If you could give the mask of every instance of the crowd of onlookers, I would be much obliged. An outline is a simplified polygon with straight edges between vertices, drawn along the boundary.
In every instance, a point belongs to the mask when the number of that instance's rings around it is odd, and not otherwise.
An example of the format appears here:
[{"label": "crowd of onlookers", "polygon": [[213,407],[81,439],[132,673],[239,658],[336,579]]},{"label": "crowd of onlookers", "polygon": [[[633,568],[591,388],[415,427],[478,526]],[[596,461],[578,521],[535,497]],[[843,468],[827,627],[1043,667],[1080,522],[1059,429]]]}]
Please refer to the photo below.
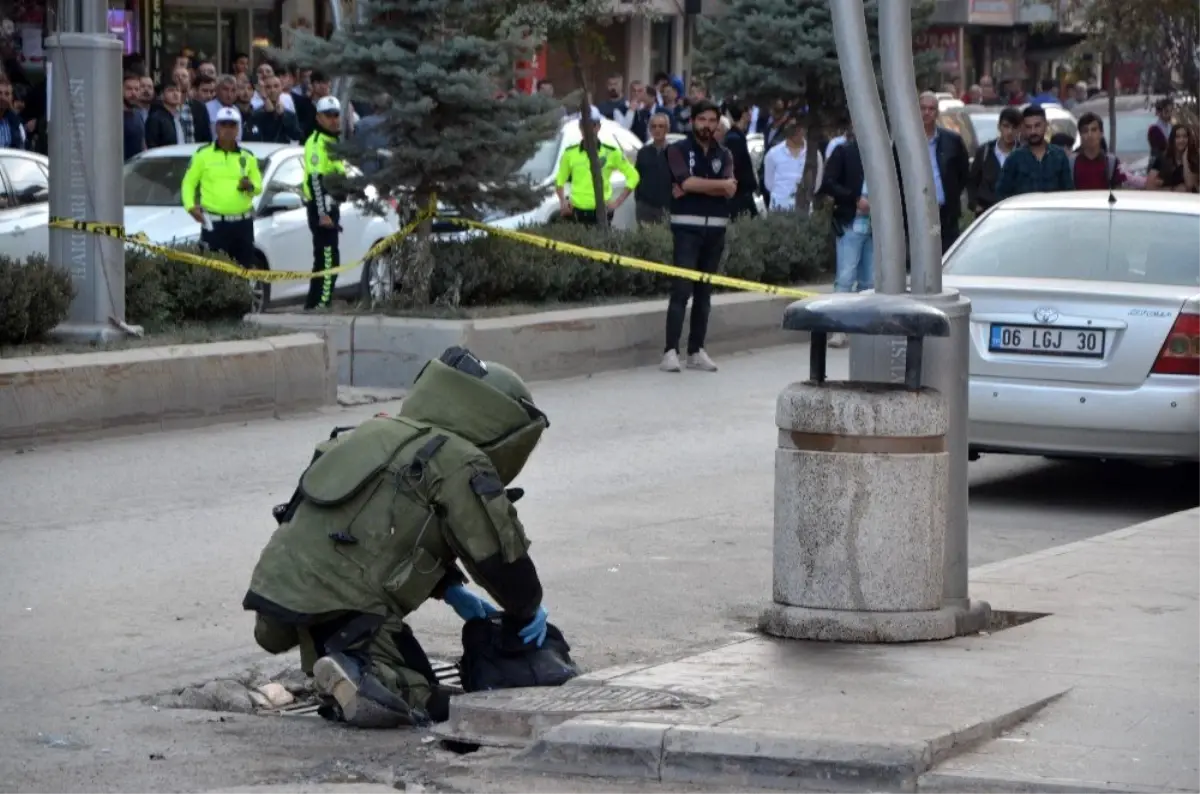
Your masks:
[{"label": "crowd of onlookers", "polygon": [[173,63],[169,78],[156,85],[137,60],[126,62],[123,84],[124,118],[124,155],[127,160],[144,150],[161,146],[212,141],[214,134],[214,120],[220,108],[234,108],[242,122],[238,140],[274,143],[294,143],[304,141],[316,125],[315,101],[331,93],[331,80],[323,73],[293,65],[284,66],[264,60],[251,70],[248,56],[240,54],[234,58],[230,73],[219,74],[214,62],[181,55]]}]

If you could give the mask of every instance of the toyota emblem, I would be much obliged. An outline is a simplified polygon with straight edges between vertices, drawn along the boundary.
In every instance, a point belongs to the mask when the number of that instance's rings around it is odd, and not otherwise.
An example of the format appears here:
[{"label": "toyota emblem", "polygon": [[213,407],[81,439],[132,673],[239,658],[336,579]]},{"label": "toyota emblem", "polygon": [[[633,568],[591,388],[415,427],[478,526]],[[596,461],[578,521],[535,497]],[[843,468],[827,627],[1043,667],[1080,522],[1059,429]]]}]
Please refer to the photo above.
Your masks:
[{"label": "toyota emblem", "polygon": [[1043,324],[1054,324],[1060,317],[1059,312],[1051,308],[1045,307],[1040,307],[1034,310],[1033,315],[1037,322]]}]

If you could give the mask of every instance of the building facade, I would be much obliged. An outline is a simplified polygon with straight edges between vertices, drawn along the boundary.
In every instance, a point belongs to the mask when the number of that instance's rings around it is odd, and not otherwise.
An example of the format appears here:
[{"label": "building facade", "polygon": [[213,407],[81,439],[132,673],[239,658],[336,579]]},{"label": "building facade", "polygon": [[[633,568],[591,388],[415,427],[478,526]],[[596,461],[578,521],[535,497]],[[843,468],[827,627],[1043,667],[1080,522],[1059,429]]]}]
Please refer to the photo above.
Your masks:
[{"label": "building facade", "polygon": [[1018,81],[1028,85],[1037,80],[1055,78],[1065,81],[1073,76],[1066,71],[1069,52],[1082,38],[1068,23],[1070,0],[937,0],[929,29],[915,36],[914,47],[918,49],[934,49],[942,55],[942,69],[948,78],[958,80],[963,87],[976,82],[984,75],[990,76],[997,82]]},{"label": "building facade", "polygon": [[[293,30],[302,29],[325,36],[334,29],[334,1],[347,19],[354,16],[354,0],[86,0],[107,5],[110,30],[124,41],[127,55],[142,54],[152,75],[159,79],[178,53],[212,60],[224,71],[240,53],[256,58],[264,47],[290,47]],[[947,81],[956,79],[965,87],[987,73],[998,81],[1009,79],[1028,81],[1051,76],[1086,80],[1090,75],[1068,74],[1062,68],[1068,49],[1080,39],[1067,22],[1069,0],[937,0],[931,27],[914,35],[914,49],[938,51]],[[634,7],[628,0],[612,0],[612,16],[594,25],[603,47],[589,49],[582,55],[584,77],[590,86],[601,89],[606,78],[617,73],[629,80],[648,80],[661,71],[687,80],[690,70],[697,15],[721,14],[724,0],[650,0],[651,16],[630,13]],[[35,74],[44,69],[43,36],[55,29],[55,13],[59,0],[0,0],[0,20],[12,23],[3,25],[24,69]],[[522,80],[520,87],[527,90],[540,79],[552,81],[560,95],[578,88],[575,66],[564,51],[545,47],[531,66],[532,80]]]}]

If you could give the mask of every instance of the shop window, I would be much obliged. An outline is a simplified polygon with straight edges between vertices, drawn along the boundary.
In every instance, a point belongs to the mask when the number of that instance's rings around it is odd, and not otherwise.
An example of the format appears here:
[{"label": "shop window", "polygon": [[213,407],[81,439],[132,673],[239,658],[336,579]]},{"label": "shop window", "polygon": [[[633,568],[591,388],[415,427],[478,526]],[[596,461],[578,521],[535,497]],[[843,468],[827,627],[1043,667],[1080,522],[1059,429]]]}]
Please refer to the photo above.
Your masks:
[{"label": "shop window", "polygon": [[675,18],[652,22],[650,33],[650,51],[649,76],[652,80],[655,74],[662,72],[673,74],[673,65],[672,61]]}]

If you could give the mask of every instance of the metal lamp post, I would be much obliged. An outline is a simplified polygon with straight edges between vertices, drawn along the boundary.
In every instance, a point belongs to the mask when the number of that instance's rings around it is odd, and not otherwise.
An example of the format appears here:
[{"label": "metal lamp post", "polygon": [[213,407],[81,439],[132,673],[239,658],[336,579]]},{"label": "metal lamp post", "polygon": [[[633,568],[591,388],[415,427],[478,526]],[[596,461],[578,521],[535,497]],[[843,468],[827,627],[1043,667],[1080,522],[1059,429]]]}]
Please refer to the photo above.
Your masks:
[{"label": "metal lamp post", "polygon": [[[945,396],[948,410],[947,446],[950,456],[944,560],[944,606],[957,610],[959,634],[978,630],[986,624],[991,610],[985,602],[971,603],[968,592],[967,439],[970,302],[955,291],[942,289],[940,230],[928,144],[919,116],[911,37],[911,0],[890,0],[878,3],[881,62],[890,123],[904,185],[904,205],[908,208],[908,238],[912,267],[911,298],[943,310],[951,322],[950,337],[928,340],[922,384],[937,389]],[[890,229],[903,226],[903,211],[892,158],[886,132],[880,132],[881,109],[867,42],[863,0],[830,0],[839,60],[871,195],[871,222],[875,231],[877,292],[905,293],[904,244]],[[901,337],[851,337],[850,372],[852,380],[903,383],[907,345]]]},{"label": "metal lamp post", "polygon": [[[123,144],[113,131],[122,127],[122,43],[107,32],[107,4],[93,0],[60,0],[57,9],[57,32],[45,41],[49,57],[49,102],[48,125],[50,164],[50,216],[124,225]],[[49,229],[49,260],[69,271],[77,293],[65,322],[53,331],[57,337],[75,340],[93,341],[121,337],[131,330],[125,323],[125,283],[124,244],[120,239],[68,229]]]}]

